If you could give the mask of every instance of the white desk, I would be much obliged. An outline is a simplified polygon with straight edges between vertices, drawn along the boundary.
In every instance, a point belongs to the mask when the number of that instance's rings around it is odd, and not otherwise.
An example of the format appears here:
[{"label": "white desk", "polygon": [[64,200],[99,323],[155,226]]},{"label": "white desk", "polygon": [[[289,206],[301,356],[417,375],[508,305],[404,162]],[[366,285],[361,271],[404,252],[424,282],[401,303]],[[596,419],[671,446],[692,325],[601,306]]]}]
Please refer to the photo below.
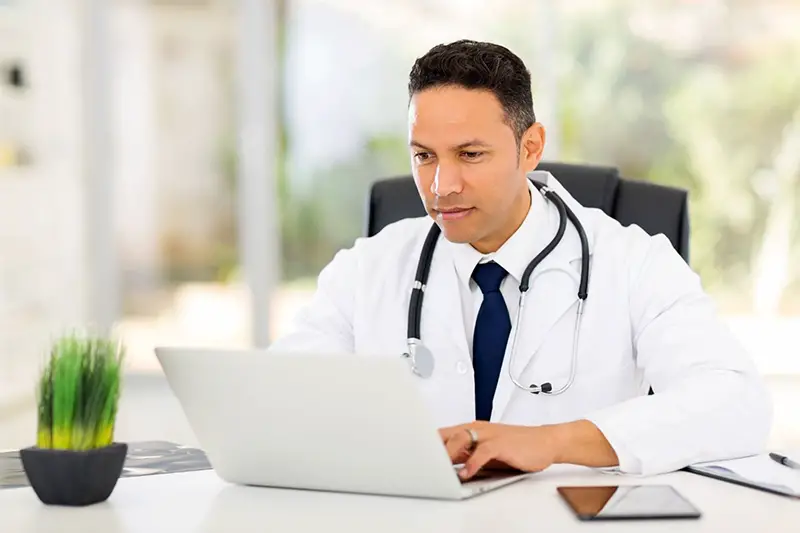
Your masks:
[{"label": "white desk", "polygon": [[[508,487],[461,502],[451,502],[234,486],[223,482],[211,471],[121,479],[108,501],[84,508],[49,507],[42,504],[30,488],[0,490],[0,531],[20,533],[78,532],[82,533],[219,532],[240,532],[244,531],[346,533],[434,532],[519,533],[590,531],[618,531],[673,532],[677,527],[683,532],[800,532],[800,501],[769,494],[683,472],[643,479],[605,474],[580,468],[558,467]],[[569,484],[611,484],[660,483],[671,484],[696,505],[705,515],[699,520],[611,522],[584,523],[577,520],[556,493],[555,486]]]}]

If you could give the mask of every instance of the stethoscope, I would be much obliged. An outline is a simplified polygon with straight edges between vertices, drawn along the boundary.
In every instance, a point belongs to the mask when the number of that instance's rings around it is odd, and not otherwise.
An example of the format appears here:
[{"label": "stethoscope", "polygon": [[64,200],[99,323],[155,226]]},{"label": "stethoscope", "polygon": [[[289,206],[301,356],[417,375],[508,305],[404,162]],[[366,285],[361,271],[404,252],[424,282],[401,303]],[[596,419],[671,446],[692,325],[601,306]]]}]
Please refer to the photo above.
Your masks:
[{"label": "stethoscope", "polygon": [[[528,265],[523,275],[519,288],[519,308],[514,325],[508,369],[509,376],[516,387],[534,394],[560,395],[574,383],[576,367],[580,329],[585,301],[588,295],[589,257],[588,241],[583,227],[573,212],[565,203],[556,192],[547,186],[545,173],[532,173],[528,177],[543,196],[555,205],[559,214],[559,227],[553,239]],[[550,382],[525,386],[515,378],[512,372],[520,322],[524,312],[525,294],[529,288],[530,278],[534,270],[561,241],[566,229],[566,218],[570,221],[578,232],[581,244],[581,272],[578,293],[577,316],[573,333],[572,356],[568,380],[561,388],[554,390]],[[419,258],[408,311],[407,353],[402,356],[409,358],[413,372],[423,378],[428,378],[432,376],[435,364],[432,352],[422,343],[420,331],[422,302],[435,248],[440,234],[440,227],[434,222],[428,233]]]}]

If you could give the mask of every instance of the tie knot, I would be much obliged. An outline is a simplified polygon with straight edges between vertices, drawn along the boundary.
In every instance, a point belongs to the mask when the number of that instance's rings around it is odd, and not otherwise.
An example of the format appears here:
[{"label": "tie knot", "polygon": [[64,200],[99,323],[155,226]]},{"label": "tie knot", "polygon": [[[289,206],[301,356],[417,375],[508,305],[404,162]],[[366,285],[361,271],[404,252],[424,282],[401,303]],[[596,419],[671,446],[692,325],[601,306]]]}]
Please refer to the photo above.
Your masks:
[{"label": "tie knot", "polygon": [[499,291],[500,286],[507,273],[505,269],[493,261],[486,263],[478,264],[473,272],[472,277],[480,288],[483,294]]}]

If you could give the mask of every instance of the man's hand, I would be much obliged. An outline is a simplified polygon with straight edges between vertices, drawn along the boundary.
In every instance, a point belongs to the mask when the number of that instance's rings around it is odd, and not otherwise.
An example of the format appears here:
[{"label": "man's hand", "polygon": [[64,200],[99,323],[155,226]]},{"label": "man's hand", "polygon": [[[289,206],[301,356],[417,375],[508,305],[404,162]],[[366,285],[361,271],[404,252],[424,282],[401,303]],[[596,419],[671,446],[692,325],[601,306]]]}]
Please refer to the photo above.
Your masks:
[{"label": "man's hand", "polygon": [[[469,479],[485,466],[492,468],[511,468],[528,472],[544,470],[556,461],[558,445],[556,441],[557,432],[553,430],[554,426],[516,426],[490,423],[481,421],[439,430],[451,459],[454,464],[464,463],[464,467],[458,474],[463,479]],[[473,429],[478,437],[478,444],[472,449],[470,435],[467,429]]]},{"label": "man's hand", "polygon": [[[539,426],[516,426],[478,421],[472,423],[441,429],[440,433],[453,464],[465,464],[459,475],[462,479],[470,479],[482,468],[511,468],[527,472],[538,472],[558,463],[567,463],[598,467],[618,465],[617,455],[600,431],[589,421],[579,421],[563,424]],[[469,429],[475,430],[478,440],[477,444],[473,447]]]}]

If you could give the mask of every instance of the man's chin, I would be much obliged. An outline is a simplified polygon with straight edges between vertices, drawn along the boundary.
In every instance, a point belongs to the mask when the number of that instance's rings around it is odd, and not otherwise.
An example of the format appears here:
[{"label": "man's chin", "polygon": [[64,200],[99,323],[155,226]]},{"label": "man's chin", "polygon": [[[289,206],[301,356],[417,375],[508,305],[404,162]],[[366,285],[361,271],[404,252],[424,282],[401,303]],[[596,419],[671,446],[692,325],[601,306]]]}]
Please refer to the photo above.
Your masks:
[{"label": "man's chin", "polygon": [[453,227],[458,225],[451,222],[444,222],[438,219],[437,222],[445,239],[453,243],[462,244],[468,244],[477,239],[472,231],[465,231],[466,228]]}]

